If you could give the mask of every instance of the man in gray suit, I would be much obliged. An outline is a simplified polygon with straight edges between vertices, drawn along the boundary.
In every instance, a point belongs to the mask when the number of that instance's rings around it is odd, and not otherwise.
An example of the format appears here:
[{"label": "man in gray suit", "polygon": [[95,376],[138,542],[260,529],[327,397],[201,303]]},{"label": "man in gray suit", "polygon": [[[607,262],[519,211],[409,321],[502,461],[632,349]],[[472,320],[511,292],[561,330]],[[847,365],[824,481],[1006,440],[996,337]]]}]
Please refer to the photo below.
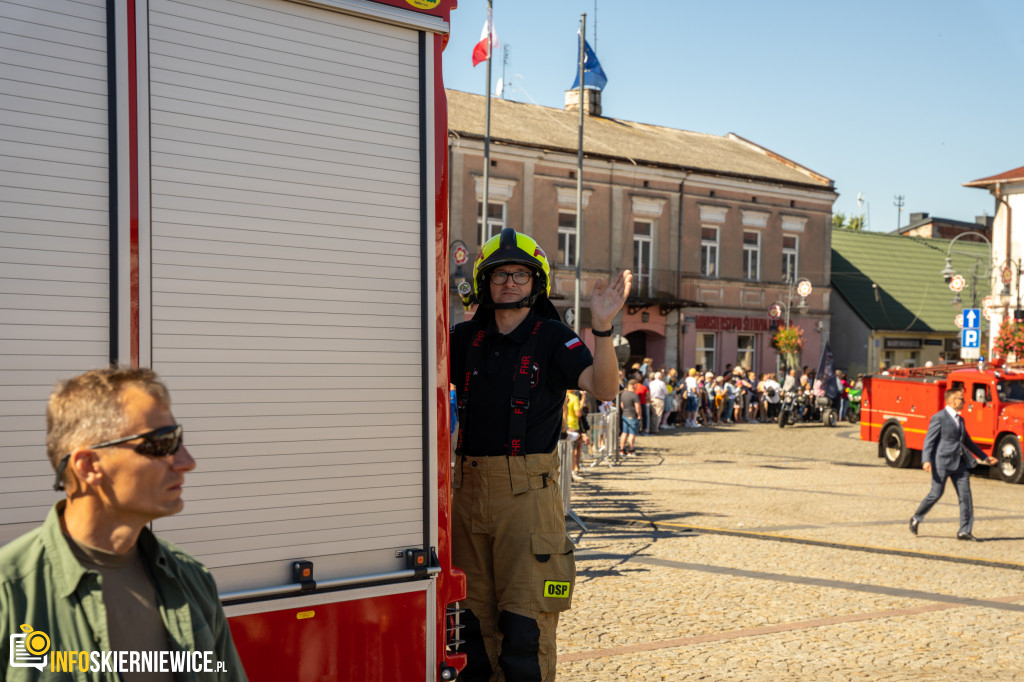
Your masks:
[{"label": "man in gray suit", "polygon": [[922,450],[922,465],[924,470],[931,473],[932,481],[931,489],[910,521],[910,529],[916,536],[921,519],[943,495],[946,479],[952,479],[959,499],[960,524],[957,539],[967,541],[979,541],[972,533],[973,521],[973,507],[968,472],[980,462],[990,466],[998,463],[994,457],[988,456],[976,445],[967,432],[963,420],[959,414],[964,404],[964,394],[962,388],[951,388],[945,392],[946,407],[932,416]]}]

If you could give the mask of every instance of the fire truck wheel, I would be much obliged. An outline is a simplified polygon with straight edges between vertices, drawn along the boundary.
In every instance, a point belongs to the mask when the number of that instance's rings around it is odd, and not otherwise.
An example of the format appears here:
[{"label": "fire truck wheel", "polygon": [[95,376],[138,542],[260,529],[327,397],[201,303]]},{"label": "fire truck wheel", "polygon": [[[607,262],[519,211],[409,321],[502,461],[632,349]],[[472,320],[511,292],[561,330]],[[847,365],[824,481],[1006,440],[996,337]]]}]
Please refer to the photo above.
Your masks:
[{"label": "fire truck wheel", "polygon": [[999,461],[998,465],[1000,475],[1004,481],[1017,484],[1024,481],[1024,466],[1022,466],[1022,450],[1020,441],[1017,436],[1009,434],[1000,439],[996,452],[996,455]]},{"label": "fire truck wheel", "polygon": [[911,461],[911,453],[907,448],[904,434],[900,424],[889,424],[883,429],[879,439],[879,455],[885,458],[887,464],[892,467],[899,468],[905,468],[909,466]]}]

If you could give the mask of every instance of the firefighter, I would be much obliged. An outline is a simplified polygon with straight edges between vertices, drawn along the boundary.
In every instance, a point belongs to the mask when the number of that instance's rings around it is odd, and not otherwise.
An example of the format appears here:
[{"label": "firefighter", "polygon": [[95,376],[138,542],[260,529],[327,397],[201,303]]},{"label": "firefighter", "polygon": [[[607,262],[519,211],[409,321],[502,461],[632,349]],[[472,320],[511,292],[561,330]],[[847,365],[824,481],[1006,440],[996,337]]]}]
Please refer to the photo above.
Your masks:
[{"label": "firefighter", "polygon": [[618,370],[612,342],[612,320],[626,300],[632,277],[626,270],[611,283],[598,282],[589,301],[596,348],[593,355],[572,330],[561,322],[550,300],[551,280],[547,256],[533,239],[508,227],[485,243],[474,265],[472,281],[459,287],[465,305],[479,304],[472,320],[454,326],[451,332],[451,382],[456,386],[460,428],[457,441],[453,510],[453,563],[467,573],[468,592],[463,619],[468,663],[460,678],[466,682],[504,679],[508,682],[554,680],[556,664],[556,630],[559,612],[570,608],[575,578],[574,546],[566,533],[559,481],[558,440],[562,427],[562,407],[567,389],[584,389],[600,399],[612,399],[618,388]]}]

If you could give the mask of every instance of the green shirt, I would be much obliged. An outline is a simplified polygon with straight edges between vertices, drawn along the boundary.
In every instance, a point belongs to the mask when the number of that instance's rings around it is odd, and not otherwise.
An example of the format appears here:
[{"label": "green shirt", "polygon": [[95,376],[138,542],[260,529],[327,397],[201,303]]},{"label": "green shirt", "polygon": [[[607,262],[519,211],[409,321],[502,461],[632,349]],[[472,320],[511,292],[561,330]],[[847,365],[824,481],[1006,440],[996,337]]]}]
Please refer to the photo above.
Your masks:
[{"label": "green shirt", "polygon": [[[72,680],[86,682],[119,682],[119,673],[110,671],[88,672],[50,672],[55,652],[74,651],[99,652],[97,659],[110,650],[106,611],[102,596],[102,579],[97,571],[84,568],[76,558],[63,535],[60,519],[65,502],[61,501],[52,508],[42,526],[0,548],[0,663],[9,682],[44,680]],[[178,672],[174,679],[192,682],[245,682],[247,677],[234,645],[213,578],[205,567],[194,558],[172,544],[159,539],[144,527],[137,542],[156,591],[160,615],[168,634],[168,647],[171,652],[211,652],[212,672]],[[46,665],[41,672],[36,667],[11,667],[11,634],[22,634],[22,624],[46,633],[51,641]],[[226,669],[216,673],[219,663]]]}]

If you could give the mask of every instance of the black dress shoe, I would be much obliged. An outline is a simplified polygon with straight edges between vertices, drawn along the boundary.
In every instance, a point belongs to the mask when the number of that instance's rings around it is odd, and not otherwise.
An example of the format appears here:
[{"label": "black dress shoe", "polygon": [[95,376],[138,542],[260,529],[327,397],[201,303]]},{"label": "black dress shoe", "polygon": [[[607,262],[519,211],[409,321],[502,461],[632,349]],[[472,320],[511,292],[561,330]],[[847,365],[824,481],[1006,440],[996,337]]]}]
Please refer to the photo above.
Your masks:
[{"label": "black dress shoe", "polygon": [[974,536],[970,533],[958,533],[957,538],[958,540],[967,541],[981,542],[981,540]]},{"label": "black dress shoe", "polygon": [[918,535],[918,528],[920,520],[915,517],[912,517],[909,523],[910,530],[914,535]]}]

